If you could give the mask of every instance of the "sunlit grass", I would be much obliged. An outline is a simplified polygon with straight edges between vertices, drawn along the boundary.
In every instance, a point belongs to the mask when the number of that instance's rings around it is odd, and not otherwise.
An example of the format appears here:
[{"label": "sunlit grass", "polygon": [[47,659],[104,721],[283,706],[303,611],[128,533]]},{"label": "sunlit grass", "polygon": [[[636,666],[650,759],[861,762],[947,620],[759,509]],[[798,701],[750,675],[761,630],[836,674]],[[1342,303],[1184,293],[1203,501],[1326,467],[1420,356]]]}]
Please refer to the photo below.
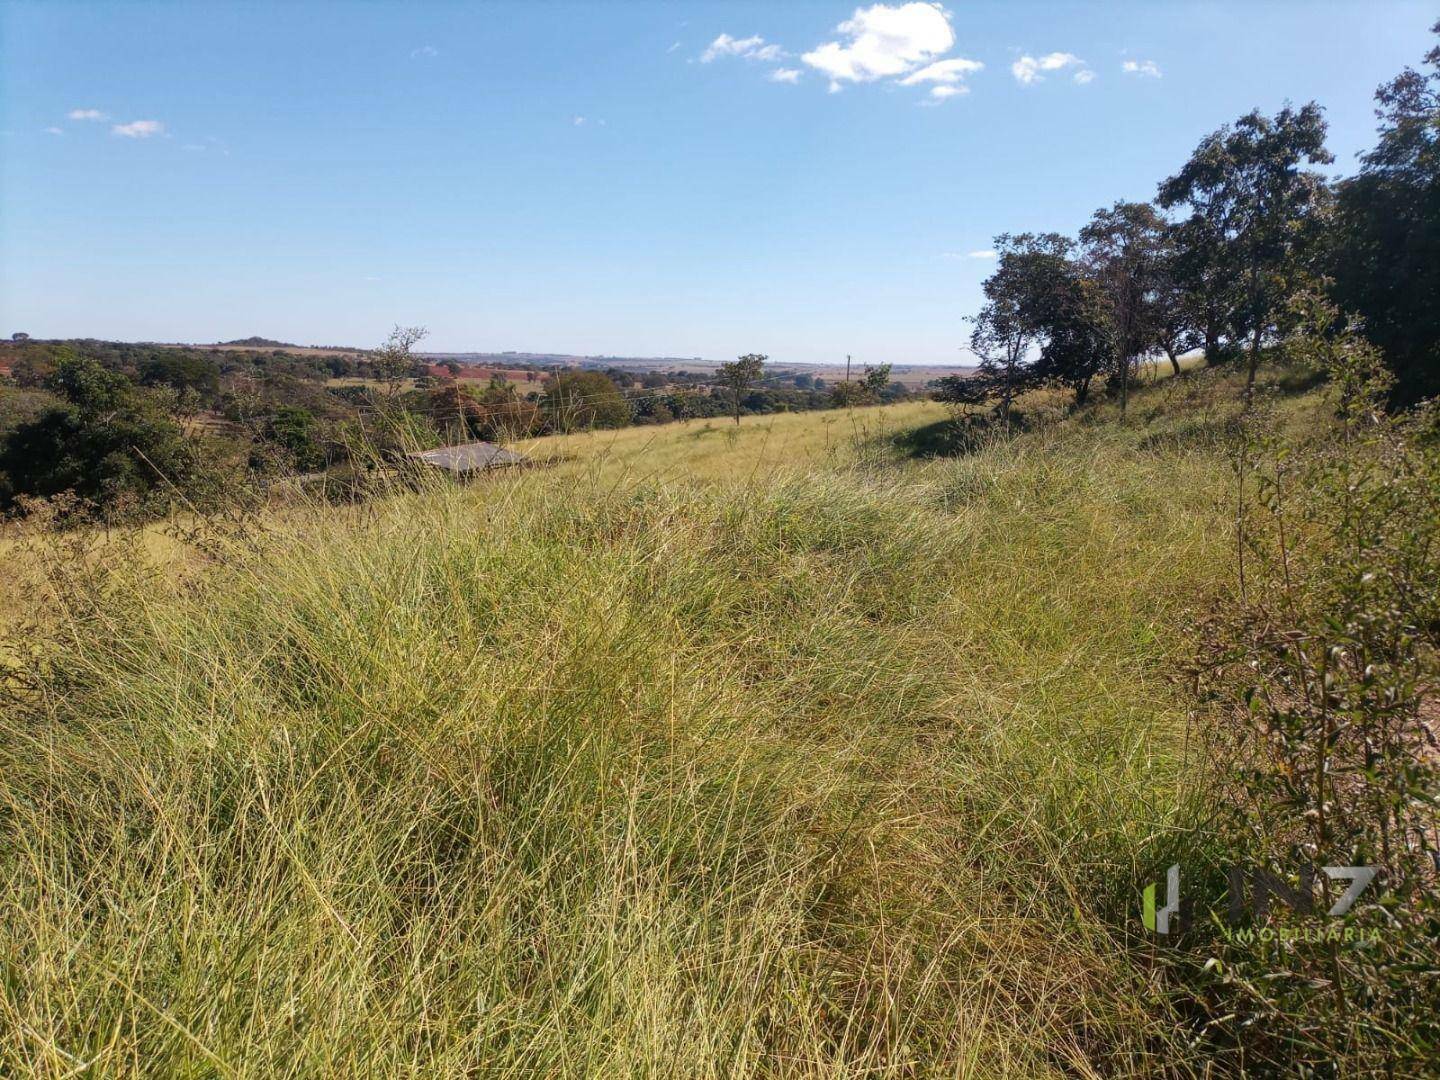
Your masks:
[{"label": "sunlit grass", "polygon": [[1134,913],[1135,894],[1186,818],[1185,691],[1170,675],[1187,652],[1186,608],[1226,585],[1227,462],[1216,430],[1230,404],[1219,380],[1185,386],[1143,392],[1126,424],[1065,422],[959,460],[903,461],[889,436],[941,416],[936,405],[756,418],[563,437],[529,448],[557,464],[378,500],[340,513],[318,507],[273,518],[259,541],[218,533],[192,573],[154,574],[139,559],[113,567],[102,603],[64,596],[43,680],[0,719],[0,1072],[262,1075],[1150,1075],[1185,1068],[1187,1044],[1153,988]]},{"label": "sunlit grass", "polygon": [[516,442],[512,447],[570,476],[599,474],[601,481],[667,480],[746,481],[803,465],[821,467],[852,460],[858,445],[945,417],[945,407],[928,400],[890,406],[746,416],[737,424],[726,418],[698,419],[667,424],[585,432]]}]

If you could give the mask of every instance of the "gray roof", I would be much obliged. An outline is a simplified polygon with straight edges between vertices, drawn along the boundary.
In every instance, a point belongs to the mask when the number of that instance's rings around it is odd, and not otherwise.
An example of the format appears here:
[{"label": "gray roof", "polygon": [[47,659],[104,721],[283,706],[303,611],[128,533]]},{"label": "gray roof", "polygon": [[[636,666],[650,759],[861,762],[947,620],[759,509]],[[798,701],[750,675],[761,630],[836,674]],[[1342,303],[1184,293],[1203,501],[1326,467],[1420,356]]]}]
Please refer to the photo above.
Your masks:
[{"label": "gray roof", "polygon": [[526,463],[529,459],[525,456],[483,441],[406,454],[409,459],[457,473],[468,473]]}]

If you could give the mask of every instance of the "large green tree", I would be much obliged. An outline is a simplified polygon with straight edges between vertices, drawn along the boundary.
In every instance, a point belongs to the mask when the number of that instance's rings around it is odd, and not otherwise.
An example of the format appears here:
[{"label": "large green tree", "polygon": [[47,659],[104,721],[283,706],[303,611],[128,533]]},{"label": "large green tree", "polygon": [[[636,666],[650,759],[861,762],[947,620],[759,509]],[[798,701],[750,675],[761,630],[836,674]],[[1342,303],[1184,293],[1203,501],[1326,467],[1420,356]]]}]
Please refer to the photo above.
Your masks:
[{"label": "large green tree", "polygon": [[1157,301],[1166,279],[1168,228],[1152,204],[1122,201],[1096,212],[1080,234],[1085,268],[1108,308],[1108,318],[1098,325],[1108,326],[1111,349],[1110,379],[1118,386],[1122,413],[1127,409],[1133,367],[1137,359],[1157,348],[1160,329],[1160,312]]},{"label": "large green tree", "polygon": [[1050,305],[1056,282],[1064,276],[1072,243],[1069,239],[1056,233],[1037,234],[1025,233],[996,236],[994,246],[998,257],[997,268],[983,284],[985,303],[972,321],[970,349],[980,361],[975,384],[964,389],[969,394],[980,388],[996,402],[996,412],[1008,430],[1014,398],[1037,382],[1033,351],[1044,338],[1043,315]]},{"label": "large green tree", "polygon": [[[1425,55],[1423,72],[1408,68],[1376,92],[1380,129],[1377,147],[1363,156],[1360,174],[1339,184],[1333,250],[1328,273],[1334,278],[1333,295],[1342,309],[1360,315],[1365,335],[1381,348],[1397,378],[1396,393],[1403,402],[1440,393],[1440,48],[1435,46]],[[1440,21],[1431,30],[1440,35]]]},{"label": "large green tree", "polygon": [[1320,106],[1312,102],[1297,109],[1287,106],[1272,118],[1255,111],[1205,137],[1182,169],[1160,185],[1159,202],[1165,209],[1187,205],[1191,211],[1190,234],[1208,248],[1204,262],[1218,264],[1214,275],[1234,283],[1227,322],[1233,333],[1245,341],[1248,355],[1247,401],[1251,398],[1262,343],[1276,332],[1287,301],[1303,268],[1302,257],[1315,239],[1327,191],[1323,177],[1303,166],[1333,161],[1324,144],[1326,126]]},{"label": "large green tree", "polygon": [[554,375],[545,383],[541,406],[554,430],[570,431],[594,428],[620,428],[630,423],[632,416],[631,404],[611,379],[602,372],[590,370],[565,370]]},{"label": "large green tree", "polygon": [[1112,309],[1102,288],[1078,263],[1069,262],[1062,275],[1057,276],[1043,306],[1035,310],[1036,323],[1042,330],[1044,339],[1035,368],[1036,376],[1045,381],[1064,386],[1072,392],[1076,406],[1083,405],[1088,399],[1093,380],[1112,367],[1115,354]]},{"label": "large green tree", "polygon": [[71,491],[101,513],[125,506],[142,513],[173,495],[192,493],[208,473],[201,454],[167,410],[167,392],[139,389],[123,374],[107,370],[94,360],[71,356],[60,358],[45,387],[62,399],[62,403],[14,429],[0,446],[0,507],[12,505],[18,496],[50,497]]}]

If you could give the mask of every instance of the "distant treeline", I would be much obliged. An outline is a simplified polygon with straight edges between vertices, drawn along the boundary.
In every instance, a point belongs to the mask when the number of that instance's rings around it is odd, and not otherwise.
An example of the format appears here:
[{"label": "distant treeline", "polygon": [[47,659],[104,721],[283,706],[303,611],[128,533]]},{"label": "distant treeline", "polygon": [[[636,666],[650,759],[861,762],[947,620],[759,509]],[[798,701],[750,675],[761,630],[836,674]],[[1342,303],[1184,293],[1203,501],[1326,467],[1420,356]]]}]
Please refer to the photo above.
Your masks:
[{"label": "distant treeline", "polygon": [[724,416],[775,413],[897,400],[908,392],[873,373],[868,383],[830,385],[804,372],[761,376],[736,392],[719,387],[715,373],[549,368],[517,362],[485,382],[467,377],[456,361],[433,365],[412,350],[424,332],[415,329],[375,350],[323,355],[272,348],[218,350],[80,339],[64,341],[13,340],[0,347],[0,513],[24,509],[27,499],[74,495],[77,514],[118,519],[151,516],[181,502],[197,506],[253,489],[274,477],[325,470],[360,471],[401,450],[479,439],[505,441],[571,431]]}]

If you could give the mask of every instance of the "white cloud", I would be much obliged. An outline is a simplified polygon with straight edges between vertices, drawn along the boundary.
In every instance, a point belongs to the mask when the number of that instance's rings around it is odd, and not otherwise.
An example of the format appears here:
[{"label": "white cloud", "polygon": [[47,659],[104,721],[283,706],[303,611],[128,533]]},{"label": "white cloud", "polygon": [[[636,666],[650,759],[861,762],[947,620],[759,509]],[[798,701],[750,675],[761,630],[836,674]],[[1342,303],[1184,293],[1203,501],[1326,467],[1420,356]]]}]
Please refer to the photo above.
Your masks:
[{"label": "white cloud", "polygon": [[[955,58],[936,62],[915,71],[898,81],[900,85],[907,86],[917,85],[926,82],[941,84],[933,88],[931,93],[938,97],[946,97],[958,93],[967,92],[967,88],[960,85],[965,76],[983,70],[984,64],[978,61],[962,58]],[[951,94],[935,94],[940,89],[951,89]]]},{"label": "white cloud", "polygon": [[930,92],[931,98],[937,102],[942,101],[954,96],[966,94],[969,92],[969,88],[962,85],[938,85],[931,88]]},{"label": "white cloud", "polygon": [[794,84],[798,83],[802,73],[799,69],[785,68],[780,68],[771,72],[768,77],[770,81],[781,83]]},{"label": "white cloud", "polygon": [[723,33],[715,38],[699,58],[702,63],[709,63],[719,58],[733,56],[755,61],[774,62],[787,54],[776,44],[767,44],[760,35],[739,39]]},{"label": "white cloud", "polygon": [[1158,65],[1152,60],[1137,61],[1127,60],[1122,63],[1122,69],[1125,73],[1158,79],[1163,76]]},{"label": "white cloud", "polygon": [[830,92],[836,92],[844,81],[860,83],[903,74],[932,61],[952,48],[955,42],[948,15],[937,3],[911,2],[895,6],[876,4],[868,8],[857,8],[852,17],[836,26],[837,32],[849,39],[843,44],[838,41],[827,42],[801,56],[804,63],[830,76]]},{"label": "white cloud", "polygon": [[54,126],[50,126],[44,129],[48,133],[53,135],[62,136],[66,133],[61,128]]},{"label": "white cloud", "polygon": [[429,45],[425,45],[412,50],[409,56],[413,59],[425,57],[435,57],[439,55],[439,51],[433,46]]},{"label": "white cloud", "polygon": [[996,251],[993,249],[980,249],[968,252],[967,257],[973,259],[992,259],[996,257]]},{"label": "white cloud", "polygon": [[1085,85],[1092,81],[1096,76],[1095,71],[1088,69],[1083,69],[1076,72],[1073,77],[1075,82],[1081,85]]},{"label": "white cloud", "polygon": [[575,126],[584,126],[587,121],[587,117],[580,115],[576,115],[572,117],[572,124]]},{"label": "white cloud", "polygon": [[137,120],[129,123],[113,125],[111,129],[112,134],[129,138],[147,138],[164,133],[164,123],[154,120]]},{"label": "white cloud", "polygon": [[1073,54],[1065,52],[1053,52],[1040,58],[1024,55],[1011,64],[1011,72],[1019,82],[1026,85],[1043,80],[1043,72],[1053,72],[1072,67],[1084,69],[1084,62]]},{"label": "white cloud", "polygon": [[68,118],[72,120],[83,121],[103,121],[109,118],[107,114],[97,109],[89,108],[77,108],[71,110],[68,114]]},{"label": "white cloud", "polygon": [[672,53],[681,47],[681,42],[677,40],[668,48],[667,47],[666,53]]}]

